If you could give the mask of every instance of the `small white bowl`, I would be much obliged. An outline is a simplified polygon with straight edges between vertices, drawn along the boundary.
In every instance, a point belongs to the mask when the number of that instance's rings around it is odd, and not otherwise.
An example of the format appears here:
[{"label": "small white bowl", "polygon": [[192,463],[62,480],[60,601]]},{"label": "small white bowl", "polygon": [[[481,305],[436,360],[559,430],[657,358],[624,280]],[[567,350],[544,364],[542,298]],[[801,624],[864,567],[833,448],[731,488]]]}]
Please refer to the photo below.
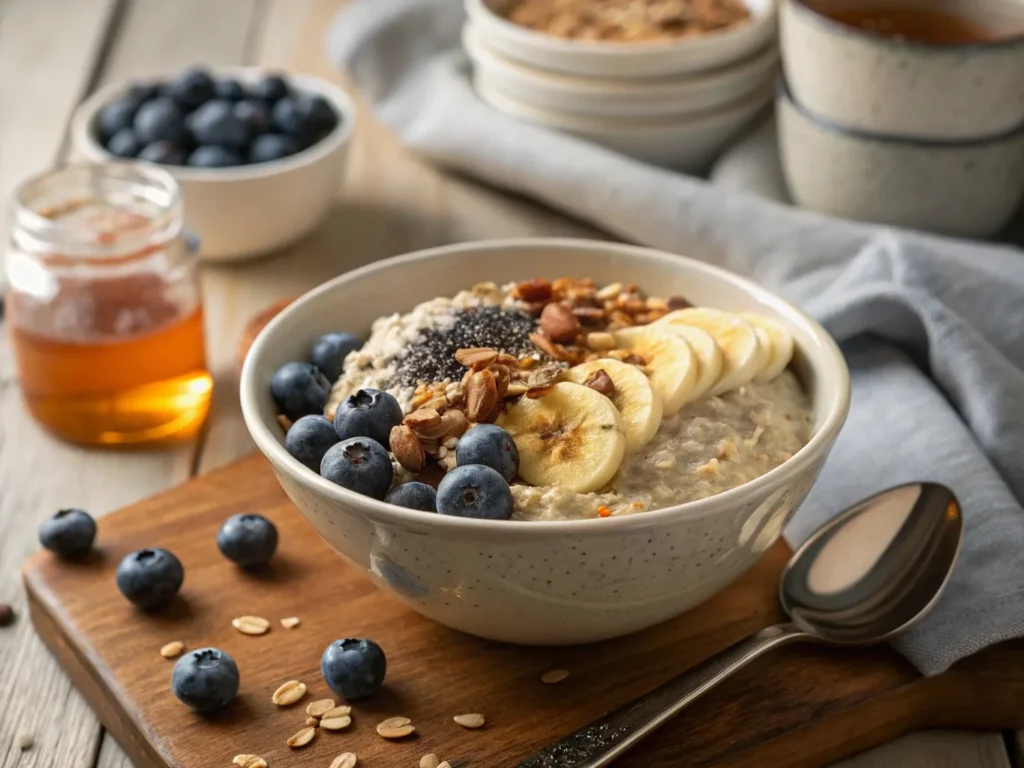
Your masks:
[{"label": "small white bowl", "polygon": [[[355,104],[342,89],[323,79],[308,75],[286,73],[287,80],[302,91],[323,96],[338,113],[339,123],[333,132],[313,146],[295,155],[277,161],[229,168],[209,169],[162,165],[177,181],[183,192],[186,226],[199,236],[201,258],[220,261],[238,260],[261,255],[282,248],[309,233],[330,209],[341,181],[356,116]],[[97,139],[94,122],[100,110],[124,91],[125,85],[112,85],[97,91],[80,105],[71,120],[72,148],[80,158],[93,162],[124,161],[107,152]],[[216,67],[210,70],[215,77],[231,77],[253,84],[269,72],[258,68]]]},{"label": "small white bowl", "polygon": [[496,109],[517,118],[571,134],[650,164],[696,174],[706,171],[714,161],[772,100],[773,84],[764,85],[738,102],[707,111],[674,117],[644,118],[587,117],[550,109],[539,109],[515,100],[497,88],[481,72],[473,72],[474,88],[482,99]]},{"label": "small white bowl", "polygon": [[526,106],[586,117],[652,117],[677,116],[708,110],[735,102],[776,80],[779,57],[778,49],[772,45],[750,58],[724,68],[700,74],[659,79],[634,80],[584,77],[550,73],[518,63],[499,54],[486,44],[472,23],[463,26],[463,46],[473,63],[476,74],[497,90]]},{"label": "small white bowl", "polygon": [[798,205],[843,218],[897,225],[948,235],[979,238],[994,235],[1009,223],[1024,197],[1024,129],[997,138],[976,141],[942,142],[869,134],[842,128],[817,118],[795,101],[782,86],[776,101],[779,146],[784,175],[793,199]]},{"label": "small white bowl", "polygon": [[[382,261],[338,277],[293,302],[268,324],[252,345],[241,374],[240,395],[245,424],[290,498],[327,542],[379,586],[427,617],[474,635],[509,642],[532,644],[562,644],[594,641],[633,632],[672,618],[712,596],[752,566],[779,536],[786,521],[808,493],[847,415],[850,377],[838,347],[819,325],[782,299],[746,279],[701,262],[658,251],[611,243],[531,238],[448,246]],[[750,483],[696,502],[622,517],[556,522],[520,522],[466,519],[408,510],[355,494],[320,477],[287,454],[268,387],[275,370],[287,361],[303,357],[317,336],[336,329],[365,334],[377,316],[411,310],[417,303],[489,280],[501,283],[535,277],[563,276],[589,276],[601,283],[628,280],[657,295],[682,294],[698,304],[770,314],[788,325],[797,341],[796,368],[813,401],[814,433],[809,443],[784,464]]]},{"label": "small white bowl", "polygon": [[620,42],[568,40],[534,31],[507,20],[499,13],[512,0],[464,0],[467,13],[471,21],[479,30],[487,45],[508,58],[548,71],[595,77],[624,78],[666,77],[718,68],[749,57],[767,46],[774,39],[777,23],[776,0],[745,0],[753,15],[746,23],[699,37],[667,42]]}]

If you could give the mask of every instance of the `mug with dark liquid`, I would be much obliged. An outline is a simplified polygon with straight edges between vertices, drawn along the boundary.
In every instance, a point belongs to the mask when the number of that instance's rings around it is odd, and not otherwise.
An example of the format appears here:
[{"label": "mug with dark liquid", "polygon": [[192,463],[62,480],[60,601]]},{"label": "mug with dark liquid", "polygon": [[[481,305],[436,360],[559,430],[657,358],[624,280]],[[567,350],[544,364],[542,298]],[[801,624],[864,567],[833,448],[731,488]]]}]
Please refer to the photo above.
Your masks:
[{"label": "mug with dark liquid", "polygon": [[78,443],[115,446],[165,443],[188,439],[197,433],[208,414],[213,382],[206,366],[197,256],[184,230],[179,188],[169,173],[149,165],[117,164],[67,166],[27,180],[15,192],[7,263],[7,321],[24,400],[30,413],[56,436]]}]

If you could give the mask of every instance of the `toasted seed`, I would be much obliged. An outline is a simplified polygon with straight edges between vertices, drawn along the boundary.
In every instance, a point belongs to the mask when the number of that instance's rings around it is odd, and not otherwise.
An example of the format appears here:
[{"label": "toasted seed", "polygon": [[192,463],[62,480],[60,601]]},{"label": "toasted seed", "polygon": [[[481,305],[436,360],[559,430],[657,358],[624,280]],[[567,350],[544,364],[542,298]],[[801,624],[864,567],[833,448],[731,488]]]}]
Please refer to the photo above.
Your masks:
[{"label": "toasted seed", "polygon": [[279,424],[285,433],[289,431],[293,423],[288,417],[282,414],[278,414],[276,418]]},{"label": "toasted seed", "polygon": [[428,429],[438,424],[441,419],[441,415],[436,409],[430,408],[419,408],[405,417],[404,423],[414,430],[419,431],[423,429]]},{"label": "toasted seed", "polygon": [[456,723],[465,728],[470,729],[474,729],[482,727],[485,723],[485,719],[483,715],[476,713],[471,714],[457,715],[453,719]]},{"label": "toasted seed", "polygon": [[560,668],[552,669],[542,674],[540,679],[545,684],[556,684],[563,681],[570,676],[570,672],[568,670]]},{"label": "toasted seed", "polygon": [[232,620],[232,626],[241,633],[248,635],[262,635],[269,631],[270,625],[269,621],[264,618],[256,616],[242,616]]},{"label": "toasted seed", "polygon": [[338,730],[342,730],[348,727],[352,722],[350,715],[342,715],[344,716],[329,718],[322,718],[320,721],[320,727],[324,729],[333,731]]},{"label": "toasted seed", "polygon": [[378,734],[384,738],[389,739],[395,739],[402,738],[411,734],[415,731],[415,727],[411,723],[408,717],[392,717],[378,724],[376,728]]},{"label": "toasted seed", "polygon": [[553,341],[540,333],[533,333],[529,335],[529,339],[537,348],[550,357],[558,359],[559,353]]},{"label": "toasted seed", "polygon": [[605,350],[614,349],[617,345],[615,338],[611,333],[595,331],[587,334],[586,340],[587,346],[594,350]]},{"label": "toasted seed", "polygon": [[320,717],[324,719],[336,718],[351,714],[352,708],[348,705],[338,705],[324,712]]},{"label": "toasted seed", "polygon": [[300,748],[310,743],[316,735],[316,729],[308,726],[299,731],[287,740],[287,745],[294,749]]},{"label": "toasted seed", "polygon": [[336,708],[335,703],[333,699],[322,699],[310,702],[307,706],[305,711],[309,715],[313,717],[319,718]]},{"label": "toasted seed", "polygon": [[478,369],[487,367],[497,359],[498,351],[490,348],[466,348],[457,350],[455,354],[456,361],[461,365]]},{"label": "toasted seed", "polygon": [[603,288],[597,291],[596,298],[603,301],[604,300],[614,298],[623,290],[623,284],[616,282],[607,285]]},{"label": "toasted seed", "polygon": [[484,369],[474,373],[466,386],[466,415],[470,421],[477,422],[485,421],[499,401],[495,376],[490,370]]},{"label": "toasted seed", "polygon": [[304,697],[307,691],[307,687],[303,682],[292,680],[283,684],[276,690],[272,696],[273,703],[282,707],[294,704]]},{"label": "toasted seed", "polygon": [[184,651],[185,645],[180,641],[172,641],[163,646],[160,650],[160,655],[167,659],[171,659],[177,657]]},{"label": "toasted seed", "polygon": [[353,753],[347,752],[339,755],[334,759],[330,765],[330,768],[354,768],[357,764],[357,756]]},{"label": "toasted seed", "polygon": [[419,768],[438,768],[441,762],[437,755],[432,753],[422,756],[419,762]]},{"label": "toasted seed", "polygon": [[506,392],[506,397],[512,397],[519,396],[526,393],[529,387],[525,383],[519,382],[511,382]]},{"label": "toasted seed", "polygon": [[541,398],[553,390],[554,386],[555,385],[552,384],[543,386],[530,388],[526,393],[526,396],[530,399],[537,399]]},{"label": "toasted seed", "polygon": [[262,757],[250,754],[239,754],[234,757],[232,763],[243,768],[267,768],[268,764]]},{"label": "toasted seed", "polygon": [[389,439],[392,454],[397,462],[408,471],[416,473],[423,470],[425,463],[425,453],[423,445],[416,432],[409,426],[405,424],[400,424],[392,428]]},{"label": "toasted seed", "polygon": [[280,620],[281,625],[287,629],[292,629],[297,627],[300,623],[300,619],[297,617],[288,617]]},{"label": "toasted seed", "polygon": [[306,718],[305,723],[307,726],[315,728],[319,727],[320,723],[320,719],[315,717],[310,716]]}]

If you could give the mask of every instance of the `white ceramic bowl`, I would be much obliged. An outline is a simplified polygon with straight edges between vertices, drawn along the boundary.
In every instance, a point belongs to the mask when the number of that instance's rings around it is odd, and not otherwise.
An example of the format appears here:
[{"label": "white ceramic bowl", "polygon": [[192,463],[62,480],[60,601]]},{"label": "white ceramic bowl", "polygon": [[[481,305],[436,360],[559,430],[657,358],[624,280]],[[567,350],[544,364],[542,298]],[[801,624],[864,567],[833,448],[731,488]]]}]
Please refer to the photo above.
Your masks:
[{"label": "white ceramic bowl", "polygon": [[499,13],[512,0],[464,0],[468,16],[488,45],[506,57],[543,70],[594,77],[627,78],[665,77],[718,68],[750,56],[769,45],[775,36],[777,20],[775,0],[746,0],[752,16],[748,23],[697,38],[666,42],[617,42],[568,40],[534,31],[509,21]]},{"label": "white ceramic bowl", "polygon": [[519,119],[571,134],[650,164],[696,174],[705,172],[716,159],[771,101],[775,86],[767,83],[740,101],[702,112],[671,117],[641,118],[586,117],[552,109],[540,109],[517,101],[498,89],[479,72],[473,72],[473,85],[479,96],[494,108]]},{"label": "white ceramic bowl", "polygon": [[585,117],[650,117],[679,116],[712,109],[739,101],[775,81],[779,59],[778,48],[771,46],[744,60],[720,69],[694,75],[657,79],[619,79],[584,77],[545,72],[506,58],[488,46],[472,23],[467,23],[463,29],[463,45],[474,65],[475,77],[486,82],[491,88],[528,107]]},{"label": "white ceramic bowl", "polygon": [[[1024,125],[1024,0],[872,0],[871,7],[921,7],[988,21],[993,29],[1018,30],[1018,35],[994,42],[962,45],[927,44],[873,34],[836,22],[817,12],[804,0],[782,0],[780,27],[785,75],[795,99],[812,113],[841,126],[868,132],[937,140],[968,139],[997,136]],[[815,0],[813,7],[827,7],[837,0]]]},{"label": "white ceramic bowl", "polygon": [[795,101],[784,87],[780,87],[776,108],[780,154],[784,174],[792,199],[799,205],[838,217],[902,226],[961,237],[989,237],[1009,223],[1024,197],[1024,128],[999,138],[975,141],[941,142],[863,133],[842,128],[817,118]]},{"label": "white ceramic bowl", "polygon": [[[200,257],[212,260],[237,260],[261,255],[282,248],[309,233],[330,209],[341,181],[356,116],[354,103],[342,89],[323,79],[303,74],[286,74],[287,79],[300,90],[321,95],[334,107],[339,116],[339,123],[332,133],[313,146],[293,156],[277,161],[229,168],[207,169],[178,166],[161,166],[175,177],[183,192],[186,226],[198,235],[200,242]],[[125,89],[125,85],[113,85],[96,91],[77,108],[71,123],[72,147],[80,158],[94,162],[124,161],[111,155],[97,140],[94,122],[99,111]],[[232,77],[252,84],[269,72],[257,68],[215,67],[210,70],[215,76]]]},{"label": "white ceramic bowl", "polygon": [[[338,277],[295,301],[269,324],[251,346],[241,377],[241,403],[246,425],[287,493],[319,533],[352,564],[415,610],[439,622],[481,637],[526,644],[561,644],[587,642],[626,634],[674,617],[712,596],[749,568],[776,541],[786,521],[810,489],[845,418],[849,400],[849,375],[837,346],[820,326],[782,299],[747,280],[701,262],[653,250],[609,243],[551,239],[490,241],[449,246],[382,261]],[[374,319],[485,280],[504,281],[565,275],[589,276],[601,283],[627,279],[658,295],[683,294],[695,302],[735,310],[757,310],[780,318],[792,331],[797,342],[796,367],[814,402],[814,434],[810,442],[787,462],[753,482],[708,499],[661,510],[614,518],[556,522],[517,522],[465,519],[412,511],[360,496],[333,484],[289,457],[268,390],[273,372],[287,360],[303,358],[316,336],[338,328],[365,334]]]}]

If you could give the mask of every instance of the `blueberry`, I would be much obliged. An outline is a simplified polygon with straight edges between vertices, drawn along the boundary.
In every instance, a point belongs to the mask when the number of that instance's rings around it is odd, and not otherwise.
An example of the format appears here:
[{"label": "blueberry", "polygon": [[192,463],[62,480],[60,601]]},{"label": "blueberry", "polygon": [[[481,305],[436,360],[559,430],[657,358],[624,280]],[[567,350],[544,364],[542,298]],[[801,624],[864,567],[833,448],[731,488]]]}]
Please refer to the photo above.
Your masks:
[{"label": "blueberry", "polygon": [[258,514],[237,514],[230,517],[224,522],[217,535],[217,545],[223,555],[230,560],[243,567],[252,567],[266,564],[273,556],[278,546],[278,531],[270,520]]},{"label": "blueberry", "polygon": [[429,512],[436,512],[436,492],[431,486],[420,482],[409,482],[397,486],[387,494],[383,501],[391,504],[411,509]]},{"label": "blueberry", "polygon": [[315,130],[307,123],[305,114],[297,97],[286,97],[276,102],[271,113],[271,125],[273,130],[291,136],[304,146],[308,146],[313,140],[315,136]]},{"label": "blueberry", "polygon": [[248,94],[244,86],[238,80],[230,79],[224,79],[216,82],[214,88],[215,97],[232,101],[239,101],[246,98]]},{"label": "blueberry", "polygon": [[346,638],[334,641],[324,651],[321,661],[321,673],[328,687],[338,695],[346,699],[357,699],[374,695],[379,691],[384,681],[387,667],[385,654],[378,644],[369,639]]},{"label": "blueberry", "polygon": [[155,98],[161,94],[161,85],[157,83],[138,82],[131,85],[128,91],[127,98],[131,100],[137,107],[147,101]]},{"label": "blueberry", "polygon": [[253,89],[253,95],[257,98],[263,101],[271,104],[289,95],[290,89],[287,83],[282,77],[275,75],[270,75],[262,79]]},{"label": "blueberry", "polygon": [[330,104],[324,97],[317,95],[305,95],[300,100],[300,107],[306,123],[318,136],[325,135],[334,129],[339,121],[338,115]]},{"label": "blueberry", "polygon": [[112,154],[118,157],[127,158],[131,158],[136,156],[140,150],[141,146],[133,130],[129,128],[125,128],[112,136],[106,145],[106,149]]},{"label": "blueberry", "polygon": [[511,436],[501,427],[491,424],[482,424],[468,431],[460,438],[456,451],[456,462],[458,466],[477,464],[489,467],[497,471],[509,484],[518,473],[519,455],[517,447]]},{"label": "blueberry", "polygon": [[247,132],[250,137],[258,136],[267,130],[269,123],[269,113],[267,107],[261,102],[253,100],[245,100],[234,103],[232,111],[234,115],[245,127]]},{"label": "blueberry", "polygon": [[440,514],[454,516],[487,519],[508,519],[512,515],[514,503],[510,489],[503,477],[494,469],[481,465],[462,465],[446,474],[439,484],[437,496],[437,510]]},{"label": "blueberry", "polygon": [[160,141],[149,144],[139,152],[137,156],[139,160],[168,165],[184,165],[186,158],[185,152],[180,149],[172,142],[164,141]]},{"label": "blueberry", "polygon": [[340,440],[332,422],[321,415],[308,415],[302,417],[295,422],[287,432],[285,443],[286,450],[296,459],[315,472],[319,472],[323,457],[327,450]]},{"label": "blueberry", "polygon": [[291,420],[295,421],[306,415],[322,413],[332,385],[315,365],[299,362],[289,362],[280,367],[275,373],[271,382],[271,394],[280,411]]},{"label": "blueberry", "polygon": [[393,477],[393,466],[388,452],[377,441],[364,437],[355,437],[343,441],[331,447],[324,456],[319,473],[326,479],[354,492],[379,500],[383,499],[389,490]]},{"label": "blueberry", "polygon": [[213,79],[207,71],[201,68],[190,68],[169,82],[166,89],[167,93],[176,101],[187,109],[195,109],[215,96],[215,84]]},{"label": "blueberry", "polygon": [[168,605],[179,591],[184,579],[184,572],[181,562],[171,553],[162,549],[142,549],[125,556],[118,566],[116,573],[116,583],[123,596],[140,608],[149,609],[159,608]]},{"label": "blueberry", "polygon": [[157,141],[179,142],[185,135],[185,129],[184,118],[180,108],[170,97],[158,97],[143,104],[135,114],[133,125],[136,136],[142,144],[147,144]]},{"label": "blueberry", "polygon": [[329,380],[334,381],[340,377],[344,368],[344,359],[350,352],[363,348],[363,340],[349,333],[343,332],[332,332],[319,337],[313,345],[310,354],[310,362],[315,365],[326,375]]},{"label": "blueberry", "polygon": [[354,437],[368,437],[390,449],[390,431],[402,422],[404,415],[398,401],[388,393],[377,389],[363,388],[348,397],[337,407],[334,423],[339,436],[342,440]]},{"label": "blueberry", "polygon": [[255,163],[268,162],[281,159],[296,154],[302,150],[302,145],[295,139],[290,136],[279,134],[268,133],[256,138],[251,147],[249,157],[250,162]]},{"label": "blueberry", "polygon": [[233,147],[243,147],[247,144],[249,136],[246,126],[234,113],[235,104],[225,100],[215,99],[206,102],[191,115],[188,121],[191,132],[197,143]]},{"label": "blueberry", "polygon": [[227,653],[215,648],[202,648],[185,654],[175,664],[171,679],[171,690],[177,698],[191,708],[200,712],[207,712],[221,709],[229,704],[237,697],[240,681],[239,671],[235,662]]},{"label": "blueberry", "polygon": [[84,510],[72,508],[59,510],[56,514],[44,522],[39,529],[39,539],[42,546],[60,556],[69,558],[81,556],[89,552],[92,547],[97,531],[95,520]]},{"label": "blueberry", "polygon": [[97,116],[96,124],[101,141],[107,141],[120,131],[131,127],[139,103],[135,102],[130,95],[125,95],[108,104],[101,109]]},{"label": "blueberry", "polygon": [[196,148],[188,157],[187,164],[192,167],[211,168],[220,168],[237,166],[244,164],[243,158],[232,149],[215,145],[204,145]]}]

